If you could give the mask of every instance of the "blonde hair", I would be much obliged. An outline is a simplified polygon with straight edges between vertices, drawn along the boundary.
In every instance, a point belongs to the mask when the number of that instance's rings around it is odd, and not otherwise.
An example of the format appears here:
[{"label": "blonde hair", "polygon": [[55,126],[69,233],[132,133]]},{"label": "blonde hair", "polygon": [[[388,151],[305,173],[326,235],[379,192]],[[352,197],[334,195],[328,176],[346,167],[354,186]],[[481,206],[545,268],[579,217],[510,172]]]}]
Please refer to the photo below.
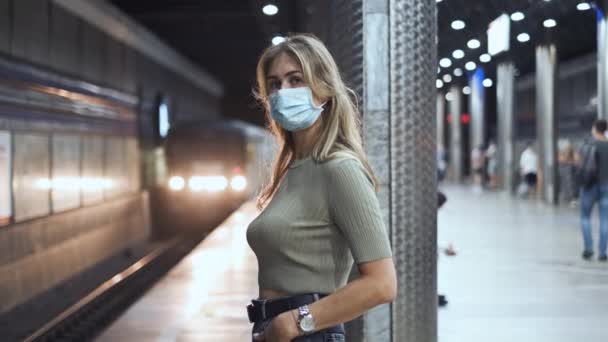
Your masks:
[{"label": "blonde hair", "polygon": [[321,122],[320,135],[313,149],[311,157],[318,162],[323,162],[340,156],[354,158],[360,161],[373,185],[377,190],[377,182],[372,169],[365,154],[362,144],[360,114],[354,100],[356,94],[344,84],[335,61],[323,43],[312,35],[297,34],[289,37],[283,42],[277,45],[268,47],[262,54],[258,63],[256,72],[258,88],[255,94],[264,107],[270,130],[276,138],[278,150],[274,163],[270,182],[263,189],[258,199],[258,208],[263,208],[276,192],[288,169],[289,165],[295,157],[295,145],[290,132],[282,128],[271,118],[268,98],[267,79],[269,69],[273,61],[282,54],[286,54],[298,62],[302,69],[304,81],[318,98],[329,99],[320,118]]}]

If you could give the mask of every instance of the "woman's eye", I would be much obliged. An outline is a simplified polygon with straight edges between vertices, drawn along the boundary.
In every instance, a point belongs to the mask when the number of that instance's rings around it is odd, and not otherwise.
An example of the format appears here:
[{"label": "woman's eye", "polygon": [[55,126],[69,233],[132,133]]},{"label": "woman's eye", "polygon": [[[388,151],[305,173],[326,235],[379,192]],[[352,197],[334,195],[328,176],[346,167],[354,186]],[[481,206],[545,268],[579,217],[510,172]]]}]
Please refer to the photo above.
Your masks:
[{"label": "woman's eye", "polygon": [[269,83],[269,90],[272,92],[277,90],[280,89],[280,83],[276,81],[274,81]]},{"label": "woman's eye", "polygon": [[302,83],[303,82],[301,78],[297,77],[294,77],[290,79],[290,83],[293,85],[298,85]]}]

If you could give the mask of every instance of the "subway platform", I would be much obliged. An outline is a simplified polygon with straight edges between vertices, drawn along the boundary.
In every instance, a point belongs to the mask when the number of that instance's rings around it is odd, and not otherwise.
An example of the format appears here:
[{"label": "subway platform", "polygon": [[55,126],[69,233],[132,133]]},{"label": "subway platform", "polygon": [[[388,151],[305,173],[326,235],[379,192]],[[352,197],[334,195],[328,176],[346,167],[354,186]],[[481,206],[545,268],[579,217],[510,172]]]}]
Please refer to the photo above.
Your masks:
[{"label": "subway platform", "polygon": [[[439,244],[453,243],[458,253],[455,257],[439,256],[439,292],[448,295],[449,305],[439,310],[439,342],[513,341],[536,342],[608,341],[608,264],[580,259],[581,243],[576,209],[551,207],[534,201],[515,199],[501,193],[476,194],[468,188],[451,186],[444,189],[449,200],[439,213]],[[251,202],[235,213],[108,329],[97,341],[248,341],[250,327],[243,308],[258,291],[256,281],[257,265],[245,239],[245,229],[257,213]]]}]

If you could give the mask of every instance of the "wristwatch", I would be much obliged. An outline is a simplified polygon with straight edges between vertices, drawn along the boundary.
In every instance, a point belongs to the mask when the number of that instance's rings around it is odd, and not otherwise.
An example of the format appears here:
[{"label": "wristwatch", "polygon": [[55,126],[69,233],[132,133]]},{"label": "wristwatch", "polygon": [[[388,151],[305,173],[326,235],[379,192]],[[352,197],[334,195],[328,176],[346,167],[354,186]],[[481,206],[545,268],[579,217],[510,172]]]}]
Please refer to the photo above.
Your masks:
[{"label": "wristwatch", "polygon": [[312,315],[307,305],[305,305],[298,308],[299,317],[298,318],[298,330],[305,335],[312,334],[315,330],[315,323]]}]

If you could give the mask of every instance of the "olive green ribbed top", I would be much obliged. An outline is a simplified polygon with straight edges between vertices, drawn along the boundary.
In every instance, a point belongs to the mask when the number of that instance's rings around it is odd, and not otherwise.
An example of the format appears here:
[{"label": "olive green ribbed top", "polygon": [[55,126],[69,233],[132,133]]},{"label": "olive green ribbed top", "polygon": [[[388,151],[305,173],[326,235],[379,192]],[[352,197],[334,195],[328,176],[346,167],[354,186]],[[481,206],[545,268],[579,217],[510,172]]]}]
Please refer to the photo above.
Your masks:
[{"label": "olive green ribbed top", "polygon": [[329,294],[346,284],[353,262],[360,263],[391,257],[390,244],[377,198],[371,182],[359,161],[353,158],[341,158],[319,163],[309,159],[293,161],[277,192],[264,210],[248,227],[247,240],[258,258],[259,274],[258,279],[260,288],[295,294],[316,292]]}]

